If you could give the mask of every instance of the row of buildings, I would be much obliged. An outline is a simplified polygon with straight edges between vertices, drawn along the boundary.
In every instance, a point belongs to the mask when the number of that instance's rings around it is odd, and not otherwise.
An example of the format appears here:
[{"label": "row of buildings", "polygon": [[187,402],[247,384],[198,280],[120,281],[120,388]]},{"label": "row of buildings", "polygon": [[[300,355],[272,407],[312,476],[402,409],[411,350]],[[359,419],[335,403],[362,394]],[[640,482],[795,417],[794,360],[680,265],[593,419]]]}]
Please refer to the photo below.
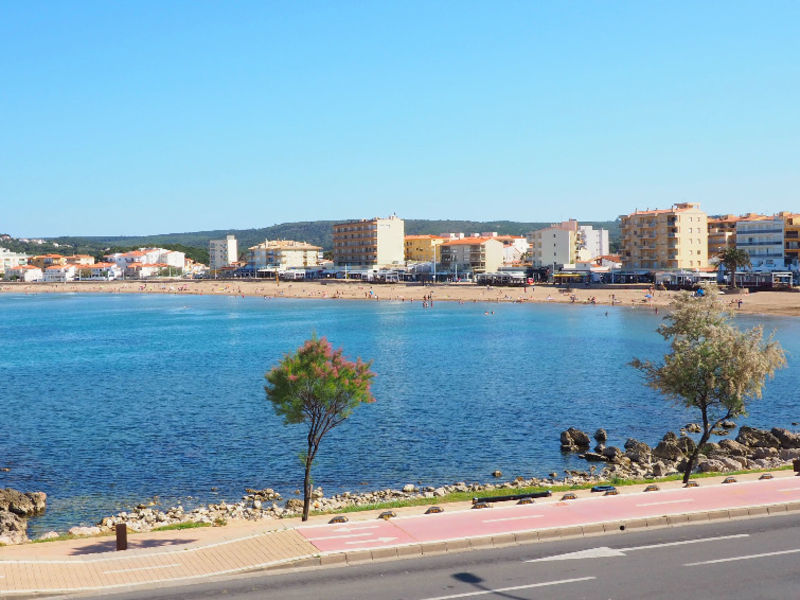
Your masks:
[{"label": "row of buildings", "polygon": [[573,220],[531,232],[528,236],[499,235],[495,232],[467,234],[461,232],[436,235],[405,235],[404,221],[393,214],[387,218],[356,220],[334,224],[332,228],[332,260],[323,260],[321,247],[290,240],[272,240],[250,247],[240,261],[236,238],[232,236],[209,242],[210,268],[214,275],[233,273],[241,275],[268,276],[289,270],[323,269],[328,274],[341,272],[345,274],[390,270],[441,277],[466,278],[481,273],[493,273],[505,269],[523,269],[527,264],[539,267],[556,264],[562,266],[591,261],[608,254],[608,231],[580,225]]},{"label": "row of buildings", "polygon": [[621,257],[623,268],[630,270],[716,270],[719,254],[728,247],[747,251],[753,271],[768,272],[791,270],[797,272],[800,255],[800,214],[783,212],[773,215],[765,215],[750,213],[743,215],[708,216],[697,203],[678,203],[668,209],[638,211],[621,217]]},{"label": "row of buildings", "polygon": [[202,275],[205,267],[196,264],[182,252],[160,248],[141,248],[137,250],[104,255],[103,261],[98,262],[93,256],[80,254],[64,255],[53,253],[33,256],[12,252],[0,246],[0,273],[6,280],[61,282],[80,280],[110,280],[127,278],[136,279],[144,279],[161,275]]}]

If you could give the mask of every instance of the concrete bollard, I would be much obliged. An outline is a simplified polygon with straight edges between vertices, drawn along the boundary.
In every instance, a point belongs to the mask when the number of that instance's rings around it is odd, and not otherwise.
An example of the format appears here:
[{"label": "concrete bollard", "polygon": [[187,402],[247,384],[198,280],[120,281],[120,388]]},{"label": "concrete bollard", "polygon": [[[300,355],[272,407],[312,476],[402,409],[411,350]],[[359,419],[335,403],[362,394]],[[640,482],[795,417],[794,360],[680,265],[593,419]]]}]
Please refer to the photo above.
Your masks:
[{"label": "concrete bollard", "polygon": [[800,458],[797,458],[793,460],[793,469],[800,477]]},{"label": "concrete bollard", "polygon": [[127,550],[127,528],[126,524],[118,524],[115,526],[116,536],[116,550],[119,551],[123,550]]}]

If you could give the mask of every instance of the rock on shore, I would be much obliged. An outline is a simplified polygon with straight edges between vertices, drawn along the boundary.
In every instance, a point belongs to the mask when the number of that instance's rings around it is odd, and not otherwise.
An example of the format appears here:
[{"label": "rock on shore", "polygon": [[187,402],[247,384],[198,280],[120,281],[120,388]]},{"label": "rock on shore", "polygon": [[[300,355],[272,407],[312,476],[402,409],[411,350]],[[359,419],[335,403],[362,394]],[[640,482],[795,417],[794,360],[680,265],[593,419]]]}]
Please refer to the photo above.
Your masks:
[{"label": "rock on shore", "polygon": [[32,492],[24,493],[10,488],[0,489],[0,544],[17,544],[29,541],[27,535],[27,518],[42,514],[46,508],[46,494],[42,492]]}]

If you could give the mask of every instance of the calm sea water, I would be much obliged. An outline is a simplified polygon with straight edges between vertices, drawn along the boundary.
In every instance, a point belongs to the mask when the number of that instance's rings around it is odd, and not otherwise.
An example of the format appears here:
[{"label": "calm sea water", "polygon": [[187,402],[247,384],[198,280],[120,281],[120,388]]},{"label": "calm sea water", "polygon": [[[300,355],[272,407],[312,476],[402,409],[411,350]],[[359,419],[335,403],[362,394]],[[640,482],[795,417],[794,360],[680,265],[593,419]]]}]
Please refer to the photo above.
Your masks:
[{"label": "calm sea water", "polygon": [[[273,487],[288,496],[303,483],[298,454],[303,450],[304,432],[301,426],[284,426],[265,399],[263,374],[314,332],[327,337],[348,356],[374,360],[376,403],[358,408],[351,419],[325,438],[313,477],[328,492],[401,486],[406,483],[439,484],[460,480],[487,481],[495,468],[507,475],[540,475],[569,468],[587,468],[584,462],[559,452],[559,432],[569,426],[608,429],[612,445],[634,436],[651,443],[693,419],[644,386],[639,374],[625,364],[633,357],[659,358],[667,347],[654,331],[660,319],[648,311],[591,306],[439,303],[427,311],[418,303],[137,295],[0,295],[0,465],[12,468],[0,476],[0,486],[48,492],[48,514],[30,522],[33,533],[91,522],[157,495],[165,505],[240,499],[245,487]],[[758,322],[775,331],[790,355],[788,368],[780,372],[744,422],[758,426],[786,426],[800,419],[797,391],[800,386],[800,318],[740,318],[743,327]]]}]

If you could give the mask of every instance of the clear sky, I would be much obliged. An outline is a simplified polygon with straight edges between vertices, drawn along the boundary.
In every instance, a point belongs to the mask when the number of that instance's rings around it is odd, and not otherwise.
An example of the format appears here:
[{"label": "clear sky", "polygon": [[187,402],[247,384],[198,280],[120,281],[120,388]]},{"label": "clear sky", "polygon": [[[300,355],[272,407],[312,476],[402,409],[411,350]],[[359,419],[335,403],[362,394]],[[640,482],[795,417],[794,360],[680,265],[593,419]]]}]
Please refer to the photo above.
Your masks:
[{"label": "clear sky", "polygon": [[0,233],[25,236],[144,234],[211,229],[260,227],[288,221],[384,216],[551,221],[565,219],[606,220],[639,208],[665,208],[675,202],[698,201],[708,213],[800,210],[800,2],[639,2],[300,1],[0,1]]}]

